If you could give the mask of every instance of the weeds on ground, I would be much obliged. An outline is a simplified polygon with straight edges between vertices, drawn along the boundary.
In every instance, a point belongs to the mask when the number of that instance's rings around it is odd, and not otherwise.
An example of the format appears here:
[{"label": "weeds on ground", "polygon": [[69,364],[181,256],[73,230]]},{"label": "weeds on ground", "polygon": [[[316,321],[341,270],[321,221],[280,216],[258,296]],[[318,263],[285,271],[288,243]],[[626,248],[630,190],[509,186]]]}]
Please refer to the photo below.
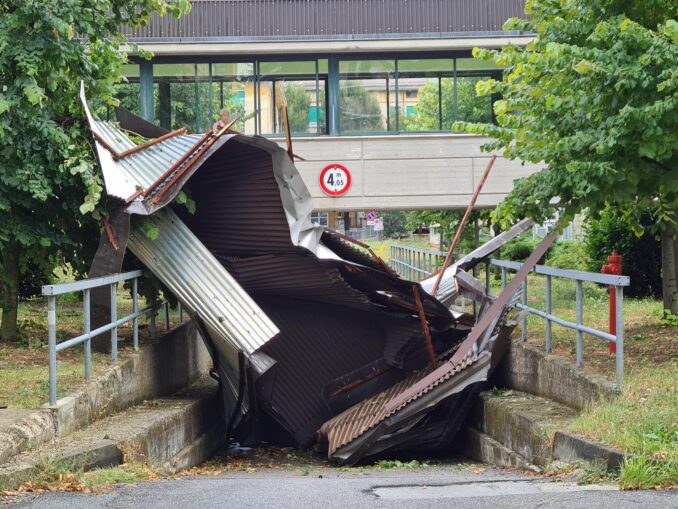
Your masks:
[{"label": "weeds on ground", "polygon": [[620,479],[620,484],[623,489],[646,489],[656,487],[663,487],[665,488],[678,486],[678,459],[666,460],[665,461],[655,460],[646,456],[640,455],[636,456],[627,457],[622,465]]},{"label": "weeds on ground", "polygon": [[419,460],[412,460],[408,462],[404,462],[399,460],[378,460],[373,466],[373,468],[378,469],[412,469],[425,468],[430,467],[428,463],[417,461]]}]

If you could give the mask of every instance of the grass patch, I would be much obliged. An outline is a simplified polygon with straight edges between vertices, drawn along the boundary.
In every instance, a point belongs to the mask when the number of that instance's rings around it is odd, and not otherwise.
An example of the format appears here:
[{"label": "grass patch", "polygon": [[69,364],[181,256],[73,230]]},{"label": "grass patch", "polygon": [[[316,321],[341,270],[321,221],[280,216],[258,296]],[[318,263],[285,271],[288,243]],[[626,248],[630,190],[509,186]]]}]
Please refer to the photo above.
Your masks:
[{"label": "grass patch", "polygon": [[102,488],[109,487],[116,484],[135,484],[144,481],[155,480],[161,477],[151,467],[144,463],[127,463],[114,467],[92,470],[80,475],[80,482],[85,486],[91,488]]},{"label": "grass patch", "polygon": [[[48,372],[47,323],[46,300],[41,297],[19,303],[19,316],[20,340],[12,343],[0,342],[0,405],[16,408],[35,408],[47,402],[49,391]],[[57,354],[57,397],[63,397],[85,385],[84,370],[84,346],[75,346]],[[78,294],[67,294],[57,297],[57,342],[61,342],[82,334],[83,328],[82,304]],[[118,328],[119,353],[121,357],[131,349],[132,325],[131,321]],[[111,365],[110,355],[92,352],[92,376],[96,377],[104,373]],[[120,284],[118,298],[118,317],[124,317],[132,313],[133,306],[131,295]],[[139,336],[142,343],[150,341],[151,337],[148,317],[141,317],[139,325]],[[177,310],[173,308],[170,312],[170,326],[179,324]],[[163,333],[162,309],[156,322],[159,335]],[[140,298],[139,306],[142,310],[146,305],[144,300]],[[105,337],[111,337],[106,332]]]},{"label": "grass patch", "polygon": [[[32,364],[13,364],[11,358],[0,360],[0,404],[13,408],[36,408],[47,402],[49,395],[48,368],[47,363],[47,349],[29,353]],[[85,383],[84,374],[84,354],[74,352],[57,364],[57,397],[62,397],[79,388]],[[93,377],[104,373],[111,359],[105,354],[93,353]],[[0,348],[0,356],[9,356],[10,348]]]},{"label": "grass patch", "polygon": [[653,460],[644,455],[626,458],[621,468],[620,483],[622,489],[646,489],[656,487],[675,487],[678,483],[678,460],[659,461]]},{"label": "grass patch", "polygon": [[678,485],[678,398],[678,362],[674,361],[662,367],[635,366],[628,372],[623,394],[612,401],[599,404],[582,413],[571,425],[572,431],[606,443],[630,454],[621,469],[621,486],[627,488],[641,488]]}]

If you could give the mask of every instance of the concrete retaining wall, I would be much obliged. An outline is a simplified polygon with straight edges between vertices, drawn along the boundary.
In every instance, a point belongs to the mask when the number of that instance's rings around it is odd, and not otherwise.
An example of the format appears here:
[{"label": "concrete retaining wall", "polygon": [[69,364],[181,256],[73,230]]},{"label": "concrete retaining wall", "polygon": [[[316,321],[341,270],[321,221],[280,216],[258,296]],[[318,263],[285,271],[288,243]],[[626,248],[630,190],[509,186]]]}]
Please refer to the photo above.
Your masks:
[{"label": "concrete retaining wall", "polygon": [[602,376],[585,372],[574,365],[553,355],[548,354],[541,348],[514,339],[507,351],[495,374],[494,383],[499,386],[507,387],[551,399],[577,409],[581,410],[599,401],[612,399],[619,394],[618,390],[615,384]]},{"label": "concrete retaining wall", "polygon": [[58,400],[55,407],[47,407],[53,410],[56,434],[61,435],[70,433],[104,416],[117,412],[143,400],[171,394],[189,385],[197,378],[207,372],[211,364],[210,356],[193,324],[189,322],[172,329],[153,343],[143,346],[138,352],[132,353],[105,374],[72,395]]}]

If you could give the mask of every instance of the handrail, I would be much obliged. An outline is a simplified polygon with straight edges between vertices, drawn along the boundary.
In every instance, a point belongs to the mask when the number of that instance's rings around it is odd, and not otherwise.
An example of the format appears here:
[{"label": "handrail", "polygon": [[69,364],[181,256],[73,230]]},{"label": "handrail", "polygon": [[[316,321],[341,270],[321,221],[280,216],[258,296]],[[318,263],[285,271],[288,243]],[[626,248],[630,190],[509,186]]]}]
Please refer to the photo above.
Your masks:
[{"label": "handrail", "polygon": [[[521,298],[516,307],[546,320],[545,350],[551,353],[552,339],[552,324],[554,323],[576,331],[576,361],[578,369],[583,367],[583,333],[587,334],[616,344],[615,368],[616,372],[616,381],[619,386],[623,385],[624,367],[624,356],[623,352],[624,334],[623,311],[623,288],[630,285],[630,276],[604,274],[536,265],[532,272],[545,277],[546,281],[545,310],[541,310],[528,305],[528,284],[526,280],[521,289]],[[616,335],[583,325],[583,282],[590,282],[614,287],[616,302]],[[446,255],[445,251],[429,250],[395,244],[391,246],[391,267],[402,276],[414,280],[429,276],[437,272],[437,259]],[[576,323],[552,314],[552,277],[576,281],[575,309],[576,313]],[[485,259],[486,273],[485,290],[490,294],[490,266],[501,268],[502,289],[507,286],[507,271],[519,271],[523,264],[518,262],[494,259]],[[521,320],[521,338],[524,342],[527,338],[527,316]]]},{"label": "handrail", "polygon": [[[49,404],[55,406],[57,401],[57,353],[80,344],[84,344],[85,360],[85,378],[88,383],[91,379],[91,340],[95,337],[110,331],[111,337],[111,358],[113,363],[117,363],[118,357],[117,344],[118,340],[117,331],[118,327],[128,322],[133,321],[133,346],[136,351],[139,347],[138,322],[140,316],[150,315],[150,325],[152,338],[156,338],[156,330],[155,321],[157,313],[154,303],[139,311],[138,303],[138,278],[143,277],[142,269],[128,272],[110,275],[77,281],[43,286],[42,293],[47,299],[49,362]],[[57,344],[57,336],[56,296],[80,291],[83,293],[83,334]],[[90,294],[92,289],[106,287],[110,288],[111,322],[91,331]],[[117,318],[117,287],[120,282],[132,280],[132,287],[131,292],[133,304],[133,309],[132,313],[122,318]],[[165,300],[162,304],[163,308],[165,330],[169,329],[169,303]],[[178,306],[179,322],[183,321],[183,313],[180,302]]]}]

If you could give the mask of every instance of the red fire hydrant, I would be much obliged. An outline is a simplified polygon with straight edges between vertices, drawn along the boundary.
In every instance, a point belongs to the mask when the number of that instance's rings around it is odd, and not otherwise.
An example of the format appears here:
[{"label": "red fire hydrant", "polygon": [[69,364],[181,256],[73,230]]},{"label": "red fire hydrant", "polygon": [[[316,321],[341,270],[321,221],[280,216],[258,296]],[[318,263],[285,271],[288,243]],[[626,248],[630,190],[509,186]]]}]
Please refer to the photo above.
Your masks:
[{"label": "red fire hydrant", "polygon": [[[613,251],[611,255],[607,257],[608,263],[602,266],[600,273],[612,275],[622,275],[622,256]],[[615,287],[610,285],[609,290],[609,333],[616,336],[616,302]],[[616,343],[612,342],[609,342],[609,349],[610,353],[616,353]]]}]

